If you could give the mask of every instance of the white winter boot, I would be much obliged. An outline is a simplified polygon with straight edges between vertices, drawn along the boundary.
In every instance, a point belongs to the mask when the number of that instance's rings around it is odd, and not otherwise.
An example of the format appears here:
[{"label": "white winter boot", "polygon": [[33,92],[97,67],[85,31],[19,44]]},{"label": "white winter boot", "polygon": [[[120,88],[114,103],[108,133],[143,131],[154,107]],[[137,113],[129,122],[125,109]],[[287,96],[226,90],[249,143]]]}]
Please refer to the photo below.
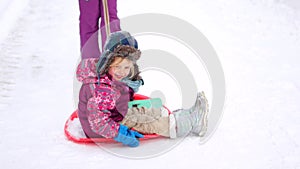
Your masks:
[{"label": "white winter boot", "polygon": [[197,96],[195,104],[189,109],[183,109],[175,110],[173,113],[175,118],[176,124],[176,137],[180,137],[185,136],[191,132],[192,133],[198,135],[202,138],[204,136],[207,130],[207,124],[208,122],[207,117],[209,109],[208,108],[208,102],[203,92],[197,94]]}]

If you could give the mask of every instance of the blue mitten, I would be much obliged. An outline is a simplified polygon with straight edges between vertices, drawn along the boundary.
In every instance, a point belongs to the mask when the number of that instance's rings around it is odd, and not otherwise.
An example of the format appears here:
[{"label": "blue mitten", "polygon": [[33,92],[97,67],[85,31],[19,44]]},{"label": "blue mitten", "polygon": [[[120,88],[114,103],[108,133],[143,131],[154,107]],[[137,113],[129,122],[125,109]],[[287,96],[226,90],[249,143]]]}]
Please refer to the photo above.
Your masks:
[{"label": "blue mitten", "polygon": [[120,125],[118,134],[114,139],[114,140],[122,143],[125,145],[127,145],[131,147],[137,147],[139,144],[139,140],[136,138],[141,138],[145,137],[141,134],[135,131],[128,129],[128,127],[121,124]]}]

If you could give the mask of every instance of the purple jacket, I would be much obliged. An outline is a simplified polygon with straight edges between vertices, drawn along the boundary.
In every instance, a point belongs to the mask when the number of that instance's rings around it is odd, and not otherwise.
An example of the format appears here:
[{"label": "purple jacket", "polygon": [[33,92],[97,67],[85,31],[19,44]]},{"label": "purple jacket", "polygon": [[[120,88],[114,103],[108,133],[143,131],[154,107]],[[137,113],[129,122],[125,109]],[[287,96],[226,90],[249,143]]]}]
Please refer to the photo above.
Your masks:
[{"label": "purple jacket", "polygon": [[122,120],[126,114],[128,109],[128,102],[133,99],[133,90],[126,85],[125,83],[112,80],[112,78],[110,75],[106,75],[98,79],[96,72],[96,65],[99,59],[97,58],[93,58],[89,59],[83,59],[80,63],[77,68],[77,79],[83,84],[80,90],[79,97],[78,112],[78,116],[83,129],[87,137],[94,138],[102,137],[109,138],[113,138],[118,135],[119,126],[118,122]]}]

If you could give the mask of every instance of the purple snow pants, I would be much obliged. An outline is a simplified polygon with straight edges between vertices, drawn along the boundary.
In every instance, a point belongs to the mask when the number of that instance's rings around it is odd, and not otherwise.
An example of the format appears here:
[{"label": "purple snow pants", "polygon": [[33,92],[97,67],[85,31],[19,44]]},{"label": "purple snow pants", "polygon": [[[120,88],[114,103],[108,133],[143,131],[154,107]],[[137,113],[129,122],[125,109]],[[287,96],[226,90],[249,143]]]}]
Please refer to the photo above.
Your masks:
[{"label": "purple snow pants", "polygon": [[[104,12],[102,2],[102,0],[79,0],[80,14],[79,20],[80,22],[80,32],[81,54],[81,59],[92,58],[98,58],[100,55],[99,45],[98,41],[99,19],[101,18],[100,28],[101,34],[102,43],[102,47],[104,46],[106,39],[106,34],[104,16]],[[110,32],[120,31],[120,21],[117,15],[117,0],[107,0],[108,6],[110,25]]]}]

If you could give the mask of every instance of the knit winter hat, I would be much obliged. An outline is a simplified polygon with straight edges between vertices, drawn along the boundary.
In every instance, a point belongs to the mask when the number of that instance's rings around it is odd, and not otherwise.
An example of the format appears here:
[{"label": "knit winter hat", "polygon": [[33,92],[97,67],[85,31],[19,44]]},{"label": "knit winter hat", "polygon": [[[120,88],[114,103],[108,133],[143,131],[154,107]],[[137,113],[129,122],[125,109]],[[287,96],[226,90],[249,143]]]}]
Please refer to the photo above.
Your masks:
[{"label": "knit winter hat", "polygon": [[105,66],[113,55],[114,50],[119,46],[124,45],[133,47],[136,49],[138,49],[138,44],[136,40],[133,36],[131,36],[129,32],[125,31],[118,31],[110,34],[110,36],[108,37],[104,46],[104,50],[100,57],[99,61],[97,64],[97,73],[101,73],[105,67]]}]

